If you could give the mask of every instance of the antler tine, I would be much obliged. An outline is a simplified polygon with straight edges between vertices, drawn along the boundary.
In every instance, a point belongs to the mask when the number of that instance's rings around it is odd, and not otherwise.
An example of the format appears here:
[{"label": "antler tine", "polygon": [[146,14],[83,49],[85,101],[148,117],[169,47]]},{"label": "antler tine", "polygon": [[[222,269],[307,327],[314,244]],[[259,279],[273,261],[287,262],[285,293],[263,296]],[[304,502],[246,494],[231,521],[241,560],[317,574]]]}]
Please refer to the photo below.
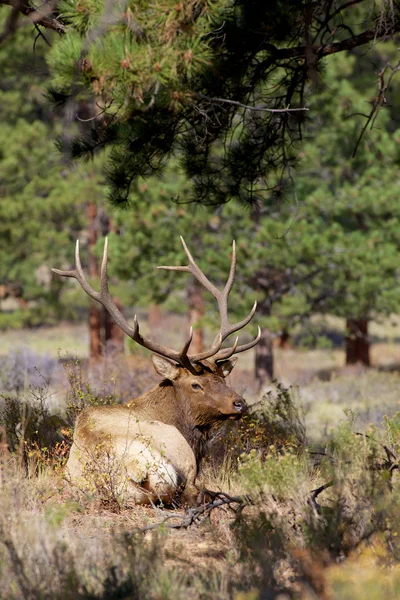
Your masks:
[{"label": "antler tine", "polygon": [[214,361],[224,360],[231,357],[234,354],[240,353],[250,349],[254,347],[260,341],[261,337],[261,330],[258,325],[258,332],[256,338],[249,343],[238,346],[237,347],[238,337],[236,338],[235,343],[233,347],[224,349],[217,353],[213,358]]},{"label": "antler tine", "polygon": [[61,270],[53,268],[51,270],[55,273],[61,276],[70,277],[74,278],[79,282],[81,286],[87,294],[95,300],[100,301],[100,294],[93,289],[87,281],[82,268],[80,259],[79,240],[76,241],[75,256],[75,269],[69,270]]},{"label": "antler tine", "polygon": [[[206,289],[212,294],[217,301],[221,323],[220,331],[214,339],[211,349],[205,352],[195,355],[189,355],[190,360],[194,362],[217,355],[221,352],[225,354],[232,352],[232,348],[221,351],[222,342],[230,335],[246,326],[254,316],[257,306],[257,302],[255,302],[250,312],[244,319],[237,323],[231,324],[228,317],[228,298],[234,282],[236,270],[236,245],[234,239],[232,243],[232,255],[229,275],[223,290],[219,290],[206,276],[199,267],[195,261],[183,237],[180,236],[183,247],[189,262],[187,266],[158,266],[159,269],[187,272],[191,273],[199,282]],[[236,341],[234,345],[235,350],[231,353],[237,352],[238,342]]]},{"label": "antler tine", "polygon": [[214,361],[214,362],[218,360],[218,355],[222,354],[224,359],[230,358],[234,354],[238,351],[237,349],[238,347],[239,337],[237,336],[233,345],[231,348],[227,348],[219,352],[213,357]]},{"label": "antler tine", "polygon": [[86,282],[86,279],[81,265],[80,254],[80,250],[79,239],[76,240],[75,253],[75,268],[78,274],[81,279],[82,280]]},{"label": "antler tine", "polygon": [[180,235],[181,242],[189,261],[189,270],[208,291],[217,299],[220,297],[220,291],[212,283],[206,276],[199,267],[193,258],[185,242],[184,238]]},{"label": "antler tine", "polygon": [[[167,270],[171,270],[191,273],[199,282],[204,287],[212,294],[217,301],[221,320],[221,327],[220,332],[222,335],[223,340],[231,334],[247,324],[246,319],[235,325],[231,325],[228,318],[227,307],[228,297],[234,281],[236,268],[236,246],[234,240],[232,246],[232,257],[229,276],[222,292],[211,282],[198,266],[191,253],[183,237],[180,236],[181,242],[188,258],[189,264],[185,266],[160,266],[156,268]],[[248,319],[250,320],[255,312],[252,312]],[[213,347],[217,340],[217,336],[214,340]]]},{"label": "antler tine", "polygon": [[228,279],[224,289],[224,292],[226,292],[228,296],[232,288],[236,272],[236,243],[234,239],[232,242],[232,255],[230,271]]},{"label": "antler tine", "polygon": [[101,266],[100,278],[101,288],[101,292],[106,295],[109,294],[108,283],[107,265],[108,263],[108,237],[106,237],[104,246],[102,263]]},{"label": "antler tine", "polygon": [[186,356],[191,343],[193,338],[193,328],[191,325],[189,333],[189,337],[181,351],[182,356]]},{"label": "antler tine", "polygon": [[221,348],[223,341],[222,335],[220,332],[216,337],[210,349],[201,353],[194,355],[189,356],[190,361],[196,362],[213,357],[217,353],[218,353]]},{"label": "antler tine", "polygon": [[188,338],[179,354],[179,363],[183,366],[184,366],[190,370],[193,368],[188,355],[188,351],[192,341],[193,337],[193,328],[191,325]]},{"label": "antler tine", "polygon": [[157,269],[185,272],[189,272],[218,300],[221,294],[221,293],[212,283],[201,270],[193,258],[185,242],[184,238],[180,235],[180,239],[184,249],[189,261],[189,264],[185,266],[158,266]]},{"label": "antler tine", "polygon": [[250,322],[254,315],[256,311],[257,307],[257,301],[255,301],[253,306],[249,314],[243,319],[239,322],[235,324],[232,325],[228,323],[228,327],[226,335],[224,335],[224,339],[225,339],[230,335],[235,332],[243,328]]},{"label": "antler tine", "polygon": [[[71,270],[61,270],[53,268],[52,271],[60,276],[71,277],[76,279],[87,294],[93,299],[101,303],[110,314],[118,326],[130,337],[135,341],[144,347],[160,355],[170,359],[178,363],[187,368],[193,368],[187,353],[191,344],[193,333],[191,329],[189,338],[180,352],[177,352],[162,345],[145,338],[140,334],[138,320],[136,314],[134,317],[134,323],[133,327],[129,324],[120,311],[113,300],[108,287],[107,265],[108,261],[108,239],[106,237],[100,275],[100,292],[95,291],[87,281],[82,268],[80,257],[79,244],[79,240],[77,240],[75,254],[76,268]],[[218,349],[222,346],[220,343]]]}]

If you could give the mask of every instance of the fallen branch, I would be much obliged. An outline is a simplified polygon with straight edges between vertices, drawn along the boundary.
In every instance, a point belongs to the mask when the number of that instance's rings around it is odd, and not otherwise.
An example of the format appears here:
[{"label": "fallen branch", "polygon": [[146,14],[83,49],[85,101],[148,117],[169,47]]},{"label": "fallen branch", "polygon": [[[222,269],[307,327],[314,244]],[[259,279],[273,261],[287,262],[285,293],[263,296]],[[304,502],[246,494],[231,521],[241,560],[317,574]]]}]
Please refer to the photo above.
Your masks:
[{"label": "fallen branch", "polygon": [[321,506],[316,500],[319,495],[320,494],[327,489],[333,486],[334,485],[333,481],[329,481],[315,489],[310,492],[310,498],[308,502],[310,503],[317,512],[319,515],[321,512]]},{"label": "fallen branch", "polygon": [[[235,514],[240,514],[243,509],[252,503],[250,497],[246,496],[231,496],[223,492],[212,492],[207,490],[206,494],[214,498],[209,502],[205,503],[197,507],[187,509],[183,517],[181,513],[170,513],[161,521],[142,528],[138,528],[138,531],[142,533],[162,527],[170,529],[182,529],[187,528],[194,524],[198,524],[204,521],[216,508],[227,507],[232,510]],[[178,519],[178,521],[173,523],[168,523],[172,519]]]}]

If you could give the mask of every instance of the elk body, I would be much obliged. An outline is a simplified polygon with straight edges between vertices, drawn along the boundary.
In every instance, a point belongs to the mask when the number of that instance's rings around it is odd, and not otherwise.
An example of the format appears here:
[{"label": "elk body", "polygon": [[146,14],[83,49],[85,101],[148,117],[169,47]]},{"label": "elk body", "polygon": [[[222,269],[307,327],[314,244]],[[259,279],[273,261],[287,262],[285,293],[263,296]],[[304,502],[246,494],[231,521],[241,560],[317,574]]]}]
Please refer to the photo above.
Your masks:
[{"label": "elk body", "polygon": [[76,278],[86,292],[105,307],[122,330],[138,343],[154,352],[152,359],[155,370],[163,379],[156,387],[124,406],[89,407],[77,417],[71,450],[66,469],[71,482],[81,487],[108,483],[112,480],[119,496],[124,498],[125,503],[150,503],[160,500],[169,504],[180,496],[190,502],[197,493],[195,481],[208,438],[213,429],[224,420],[240,418],[247,409],[244,399],[226,385],[225,378],[233,368],[236,358],[231,357],[252,347],[260,340],[260,330],[254,341],[238,346],[238,337],[231,348],[222,348],[223,341],[230,335],[247,325],[255,313],[256,303],[248,316],[239,323],[230,324],[227,312],[228,297],[234,281],[236,261],[234,242],[230,273],[225,288],[221,292],[207,278],[196,264],[185,243],[181,237],[189,262],[188,266],[158,267],[164,269],[190,272],[217,299],[222,327],[209,349],[197,355],[188,354],[193,332],[179,353],[143,337],[140,333],[136,315],[132,327],[125,319],[113,301],[108,289],[107,274],[107,239],[105,246],[101,274],[101,292],[96,292],[86,281],[80,262],[78,242],[76,249],[76,269],[69,271],[52,270],[57,274]]}]

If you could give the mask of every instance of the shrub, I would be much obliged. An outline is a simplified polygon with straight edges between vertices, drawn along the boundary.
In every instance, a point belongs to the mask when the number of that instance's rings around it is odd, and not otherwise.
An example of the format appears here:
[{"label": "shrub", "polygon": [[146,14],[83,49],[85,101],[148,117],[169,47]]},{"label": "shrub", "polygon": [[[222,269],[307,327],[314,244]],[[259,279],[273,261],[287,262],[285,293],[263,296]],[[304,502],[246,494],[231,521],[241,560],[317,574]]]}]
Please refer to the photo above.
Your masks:
[{"label": "shrub", "polygon": [[249,413],[236,422],[226,422],[223,426],[218,428],[210,442],[206,463],[215,469],[220,469],[224,465],[235,471],[237,467],[240,456],[254,451],[263,459],[271,452],[281,451],[293,447],[299,449],[303,448],[306,442],[305,428],[302,421],[303,417],[299,406],[296,388],[287,388],[276,382],[276,389],[264,395],[257,405],[252,406]]},{"label": "shrub", "polygon": [[318,597],[324,597],[327,587],[325,568],[342,560],[371,539],[378,539],[384,549],[382,563],[388,565],[400,559],[398,535],[400,531],[400,490],[392,475],[398,464],[390,439],[397,430],[399,419],[397,415],[393,420],[386,420],[386,432],[371,431],[365,435],[353,433],[350,422],[340,426],[324,451],[320,451],[316,462],[316,454],[305,447],[299,450],[291,447],[272,452],[264,457],[254,450],[240,459],[238,475],[245,492],[252,498],[252,507],[241,512],[233,527],[245,578],[249,572],[256,574],[257,587],[264,593],[275,593],[285,591],[292,594],[301,581],[307,581]]},{"label": "shrub", "polygon": [[11,329],[20,329],[34,327],[45,324],[54,324],[55,320],[54,316],[50,318],[48,310],[43,306],[41,310],[37,305],[34,309],[22,309],[9,312],[0,312],[0,331],[5,331]]},{"label": "shrub", "polygon": [[154,381],[154,376],[149,374],[149,364],[136,361],[134,367],[130,364],[129,360],[119,354],[112,353],[106,355],[100,360],[94,364],[90,365],[76,358],[66,359],[62,360],[68,383],[68,389],[66,398],[69,423],[73,424],[77,415],[82,410],[89,406],[101,406],[118,404],[126,402],[142,394]]},{"label": "shrub", "polygon": [[98,390],[94,389],[84,371],[80,359],[73,358],[63,363],[68,383],[68,388],[66,396],[67,414],[67,422],[72,427],[78,414],[87,407],[91,406],[112,405],[117,403],[117,399],[110,393],[105,394]]},{"label": "shrub", "polygon": [[59,415],[51,414],[48,405],[48,400],[50,395],[48,383],[43,382],[42,386],[32,386],[24,393],[20,392],[16,395],[2,395],[3,405],[0,410],[0,425],[3,429],[9,451],[19,457],[20,462],[26,469],[29,474],[36,473],[44,464],[59,468],[65,463],[71,441],[71,432],[64,421]]}]

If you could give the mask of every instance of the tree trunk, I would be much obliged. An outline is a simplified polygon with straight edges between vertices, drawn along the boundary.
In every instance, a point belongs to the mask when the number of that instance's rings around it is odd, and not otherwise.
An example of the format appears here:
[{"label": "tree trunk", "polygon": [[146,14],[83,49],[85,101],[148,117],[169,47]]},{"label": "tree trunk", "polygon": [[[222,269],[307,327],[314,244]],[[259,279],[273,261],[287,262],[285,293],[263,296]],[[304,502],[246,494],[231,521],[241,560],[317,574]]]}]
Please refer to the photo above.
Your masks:
[{"label": "tree trunk", "polygon": [[264,384],[271,381],[273,378],[274,363],[273,358],[273,350],[272,337],[270,331],[264,327],[261,331],[261,338],[259,342],[255,347],[255,377],[258,388],[261,389]]},{"label": "tree trunk", "polygon": [[370,344],[368,334],[368,319],[347,319],[346,324],[347,335],[346,336],[346,365],[350,365],[359,363],[366,366],[370,366]]},{"label": "tree trunk", "polygon": [[290,335],[287,329],[283,328],[279,336],[278,341],[278,348],[283,349],[288,349],[291,347],[290,340]]},{"label": "tree trunk", "polygon": [[204,291],[201,285],[194,279],[188,286],[187,291],[187,296],[189,312],[189,318],[190,322],[193,326],[193,339],[190,348],[190,352],[194,354],[200,353],[204,351],[204,329],[202,325],[196,327],[196,324],[205,316],[205,308]]},{"label": "tree trunk", "polygon": [[[105,344],[107,353],[124,353],[124,345],[125,335],[121,328],[116,324],[108,312],[104,308],[103,311],[104,330]],[[116,306],[123,315],[123,308],[121,302],[115,297],[113,297],[113,301]]]},{"label": "tree trunk", "polygon": [[[89,335],[90,345],[89,358],[91,361],[95,361],[99,359],[102,353],[101,324],[101,307],[96,301],[91,301],[89,309]],[[93,202],[89,202],[87,212],[89,222],[88,231],[89,272],[90,278],[98,279],[99,275],[99,270],[97,258],[93,253],[93,248],[97,241],[97,229],[96,225],[97,211],[97,205]]]},{"label": "tree trunk", "polygon": [[89,328],[89,333],[90,351],[89,360],[94,361],[98,360],[101,357],[102,353],[101,326],[101,308],[98,308],[94,301],[91,301],[89,308],[89,316],[88,320]]},{"label": "tree trunk", "polygon": [[161,321],[161,309],[159,305],[157,304],[150,304],[148,310],[148,323],[150,331],[156,330],[160,325]]}]

